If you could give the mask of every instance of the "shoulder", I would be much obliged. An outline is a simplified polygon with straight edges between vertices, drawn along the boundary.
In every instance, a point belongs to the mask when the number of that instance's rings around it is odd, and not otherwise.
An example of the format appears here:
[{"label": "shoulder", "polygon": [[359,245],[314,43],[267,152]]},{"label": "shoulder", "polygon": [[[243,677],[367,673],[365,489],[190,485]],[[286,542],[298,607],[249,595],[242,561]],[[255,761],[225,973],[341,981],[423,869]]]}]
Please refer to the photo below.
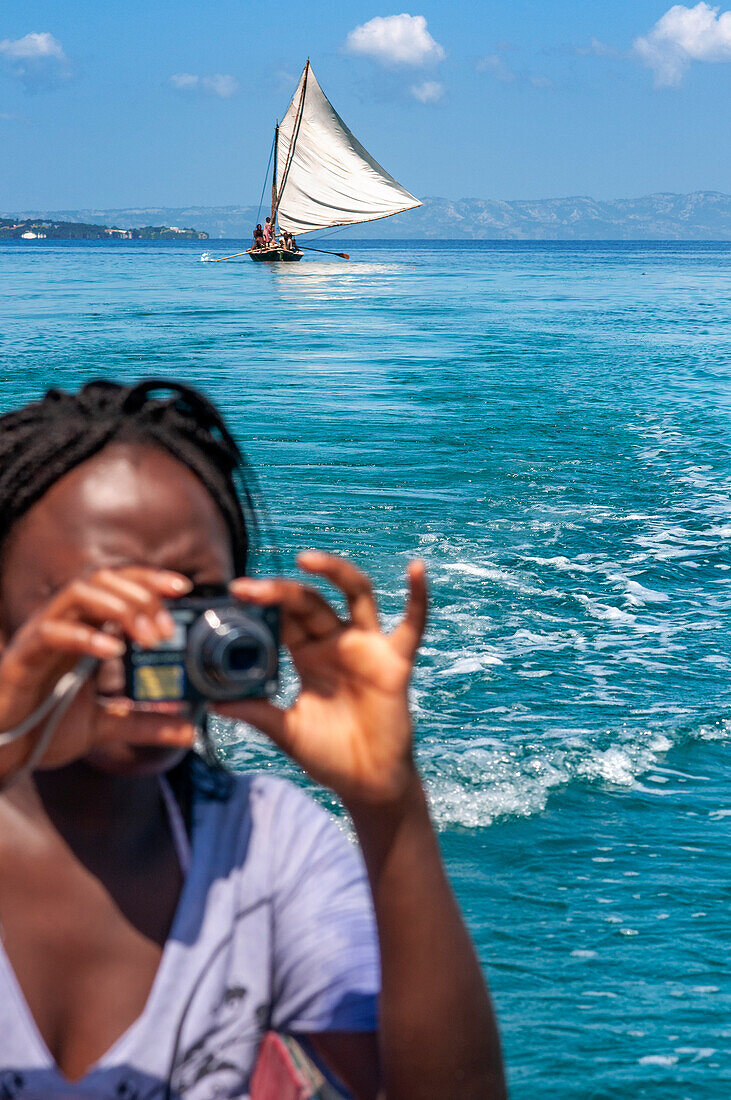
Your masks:
[{"label": "shoulder", "polygon": [[334,822],[334,818],[314,799],[310,793],[289,780],[263,773],[250,773],[234,776],[234,797],[248,801],[252,811],[262,821],[276,822],[278,827],[284,827],[291,824]]},{"label": "shoulder", "polygon": [[[360,849],[352,842],[341,819],[336,818],[324,808],[305,790],[286,780],[263,774],[236,776],[231,810],[242,820],[247,814],[251,823],[248,853],[250,864],[265,868],[271,894],[275,906],[286,901],[296,894],[301,900],[314,890],[320,897],[330,889],[336,893],[351,883],[365,881],[365,874]],[[233,808],[239,799],[243,808],[238,812]]]},{"label": "shoulder", "polygon": [[304,865],[326,852],[332,852],[344,848],[350,850],[354,847],[349,841],[342,823],[318,803],[310,793],[290,781],[266,774],[254,773],[235,776],[232,797],[232,811],[241,819],[247,816],[251,823],[252,837],[258,849],[266,847],[274,874],[282,871],[285,866]]},{"label": "shoulder", "polygon": [[265,865],[276,881],[288,867],[307,864],[327,852],[332,857],[343,849],[353,850],[341,824],[306,791],[292,782],[266,773],[235,773],[211,768],[200,759],[193,763],[195,817],[198,828],[213,830],[215,840],[209,831],[210,839],[221,856],[225,852],[238,863]]}]

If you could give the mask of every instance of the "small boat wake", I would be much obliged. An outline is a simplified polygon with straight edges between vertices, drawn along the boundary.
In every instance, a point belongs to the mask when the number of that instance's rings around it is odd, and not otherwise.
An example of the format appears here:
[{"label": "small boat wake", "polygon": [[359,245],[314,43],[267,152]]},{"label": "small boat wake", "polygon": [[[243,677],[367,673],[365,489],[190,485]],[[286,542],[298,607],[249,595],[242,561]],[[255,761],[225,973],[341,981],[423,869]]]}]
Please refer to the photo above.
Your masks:
[{"label": "small boat wake", "polygon": [[201,262],[213,262],[213,258],[210,252],[204,252],[201,256]]}]

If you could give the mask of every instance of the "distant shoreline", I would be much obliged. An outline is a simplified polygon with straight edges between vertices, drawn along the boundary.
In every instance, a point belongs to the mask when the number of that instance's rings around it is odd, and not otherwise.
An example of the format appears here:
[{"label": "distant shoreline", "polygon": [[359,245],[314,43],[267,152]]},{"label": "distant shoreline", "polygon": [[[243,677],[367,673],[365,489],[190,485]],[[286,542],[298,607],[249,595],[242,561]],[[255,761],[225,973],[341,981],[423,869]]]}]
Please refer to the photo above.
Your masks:
[{"label": "distant shoreline", "polygon": [[[365,238],[343,235],[333,238],[312,238],[312,243],[335,246],[335,242],[357,248],[386,250],[401,247],[406,250],[427,251],[436,248],[467,254],[472,248],[476,251],[528,251],[532,250],[579,251],[589,252],[603,248],[618,251],[647,250],[666,251],[674,248],[684,250],[711,248],[731,251],[731,239],[705,238],[679,240],[675,238],[596,239],[580,240],[554,238],[522,239],[482,238],[478,239],[413,237]],[[133,239],[64,237],[24,240],[20,238],[0,238],[0,244],[39,246],[53,242],[93,246],[114,243],[115,247],[151,244],[173,245],[177,243],[192,245],[204,238],[137,238]],[[229,252],[233,246],[246,249],[250,243],[249,238],[228,237],[209,240],[209,246]]]},{"label": "distant shoreline", "polygon": [[[731,195],[714,191],[698,191],[685,194],[657,193],[630,199],[597,200],[586,196],[525,200],[425,197],[422,206],[398,216],[337,231],[346,239],[397,239],[534,241],[539,240],[593,241],[675,240],[680,241],[731,240]],[[127,228],[140,225],[195,226],[210,239],[250,240],[253,227],[262,220],[260,207],[253,205],[208,206],[191,205],[174,207],[89,208],[72,210],[15,209],[1,214],[5,217],[97,224]]]},{"label": "distant shoreline", "polygon": [[48,218],[9,218],[0,217],[0,239],[41,240],[45,239],[64,240],[208,240],[208,234],[199,230],[168,225],[133,227],[69,221],[58,221]]}]

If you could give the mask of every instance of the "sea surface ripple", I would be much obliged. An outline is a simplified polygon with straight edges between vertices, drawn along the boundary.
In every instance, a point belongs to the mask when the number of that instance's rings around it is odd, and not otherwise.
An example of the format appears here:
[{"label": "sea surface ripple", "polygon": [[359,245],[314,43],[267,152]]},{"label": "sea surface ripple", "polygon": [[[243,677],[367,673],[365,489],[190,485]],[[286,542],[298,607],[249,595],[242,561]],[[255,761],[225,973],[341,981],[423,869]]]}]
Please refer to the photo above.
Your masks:
[{"label": "sea surface ripple", "polygon": [[[335,237],[330,246],[351,251],[351,261],[310,255],[303,263],[271,270],[243,261],[200,265],[200,244],[23,242],[1,246],[0,339],[3,409],[55,385],[72,386],[89,377],[177,376],[204,387],[227,411],[260,479],[288,571],[299,548],[314,546],[352,556],[374,576],[386,621],[395,622],[403,602],[405,563],[416,554],[427,559],[433,600],[429,629],[413,688],[419,755],[446,858],[497,999],[514,1097],[571,1100],[623,1096],[656,1100],[717,1100],[731,1094],[728,886],[731,671],[731,305],[728,244],[586,244],[458,242],[349,242]],[[260,736],[233,726],[220,735],[232,764],[295,773]],[[240,250],[241,242],[209,242],[213,256]]]}]

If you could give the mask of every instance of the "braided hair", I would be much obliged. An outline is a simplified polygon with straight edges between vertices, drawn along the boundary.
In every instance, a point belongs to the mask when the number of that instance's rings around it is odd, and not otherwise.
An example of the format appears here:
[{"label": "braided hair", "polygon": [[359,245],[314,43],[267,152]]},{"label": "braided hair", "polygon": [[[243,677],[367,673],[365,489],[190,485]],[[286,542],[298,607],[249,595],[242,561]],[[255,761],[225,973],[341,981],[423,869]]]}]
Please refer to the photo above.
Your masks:
[{"label": "braided hair", "polygon": [[[129,387],[105,379],[88,382],[75,395],[52,387],[41,400],[0,417],[0,552],[13,525],[64,475],[112,442],[136,442],[155,445],[170,453],[197,476],[218,505],[230,534],[236,575],[245,574],[251,543],[258,530],[254,500],[255,482],[242,454],[216,407],[198,391],[179,382],[152,378]],[[171,396],[154,396],[166,390]]]}]

